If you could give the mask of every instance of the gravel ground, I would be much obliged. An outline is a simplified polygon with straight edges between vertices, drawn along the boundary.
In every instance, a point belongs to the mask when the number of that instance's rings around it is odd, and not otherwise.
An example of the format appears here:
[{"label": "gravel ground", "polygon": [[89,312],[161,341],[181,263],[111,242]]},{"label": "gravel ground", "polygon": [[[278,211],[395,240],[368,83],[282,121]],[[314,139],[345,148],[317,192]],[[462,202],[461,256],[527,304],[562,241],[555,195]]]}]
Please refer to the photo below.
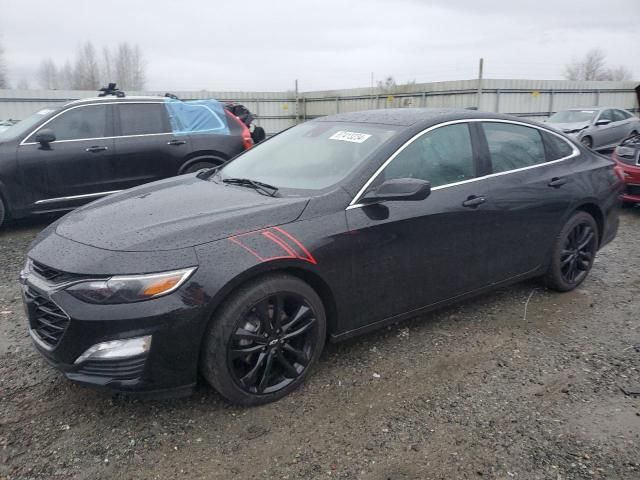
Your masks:
[{"label": "gravel ground", "polygon": [[45,224],[19,224],[0,231],[0,479],[174,479],[280,478],[285,479],[339,478],[348,479],[507,478],[533,479],[640,478],[640,397],[625,396],[621,388],[640,387],[640,255],[635,251],[640,232],[640,208],[623,210],[619,237],[600,253],[589,278],[578,290],[565,294],[550,293],[533,282],[522,283],[345,343],[328,346],[314,375],[301,390],[274,404],[248,410],[229,405],[203,384],[191,398],[166,401],[140,401],[113,397],[71,384],[46,365],[30,345],[16,279],[28,243]]}]

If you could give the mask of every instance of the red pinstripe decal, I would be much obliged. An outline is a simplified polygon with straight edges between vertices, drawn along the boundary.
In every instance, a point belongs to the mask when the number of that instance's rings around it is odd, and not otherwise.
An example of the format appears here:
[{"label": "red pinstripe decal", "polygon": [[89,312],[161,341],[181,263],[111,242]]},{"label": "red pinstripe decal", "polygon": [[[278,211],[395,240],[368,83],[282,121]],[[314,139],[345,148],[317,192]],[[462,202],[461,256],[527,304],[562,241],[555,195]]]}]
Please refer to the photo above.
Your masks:
[{"label": "red pinstripe decal", "polygon": [[[317,264],[317,262],[313,256],[299,240],[292,235],[282,229],[278,227],[273,227],[274,230],[276,230],[292,240],[305,254],[307,256],[306,260],[313,264]],[[306,258],[301,258],[304,259]]]},{"label": "red pinstripe decal", "polygon": [[[295,237],[282,229],[278,227],[273,227],[265,229],[229,237],[229,240],[237,244],[262,262],[280,259],[291,259],[295,258],[306,261],[315,265],[317,261],[305,246]],[[287,255],[274,256],[266,258],[261,256],[258,252],[241,241],[241,237],[243,237],[260,234],[282,248]],[[305,255],[298,254],[287,241],[293,242]],[[280,235],[276,234],[277,231]]]},{"label": "red pinstripe decal", "polygon": [[261,233],[264,236],[277,244],[282,248],[288,253],[289,253],[292,258],[298,258],[298,255],[282,240],[276,236],[276,235],[269,231],[265,231]]}]

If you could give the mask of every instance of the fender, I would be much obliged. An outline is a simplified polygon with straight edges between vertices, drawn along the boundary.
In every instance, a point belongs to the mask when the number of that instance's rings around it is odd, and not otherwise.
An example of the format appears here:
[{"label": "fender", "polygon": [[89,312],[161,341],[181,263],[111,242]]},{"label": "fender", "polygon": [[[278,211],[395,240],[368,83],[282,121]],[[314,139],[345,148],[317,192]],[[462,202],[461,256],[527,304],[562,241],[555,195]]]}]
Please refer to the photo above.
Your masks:
[{"label": "fender", "polygon": [[[234,290],[253,279],[269,273],[278,272],[285,272],[298,277],[309,284],[320,296],[325,306],[328,324],[328,332],[335,331],[337,314],[336,303],[328,282],[323,276],[321,269],[317,268],[318,262],[314,256],[300,240],[283,228],[276,226],[236,235],[215,242],[215,245],[196,247],[196,253],[201,264],[214,266],[207,269],[207,273],[217,285],[207,292],[210,296],[207,311],[207,319],[210,319]],[[209,320],[201,327],[203,336]]]}]

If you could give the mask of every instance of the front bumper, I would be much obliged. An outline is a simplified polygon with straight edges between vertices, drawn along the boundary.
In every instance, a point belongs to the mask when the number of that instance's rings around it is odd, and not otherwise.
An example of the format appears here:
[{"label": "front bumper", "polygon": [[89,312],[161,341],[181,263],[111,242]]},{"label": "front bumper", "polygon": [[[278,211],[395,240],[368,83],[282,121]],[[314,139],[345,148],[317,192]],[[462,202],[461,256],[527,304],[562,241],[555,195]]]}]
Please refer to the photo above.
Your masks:
[{"label": "front bumper", "polygon": [[[164,297],[138,303],[115,305],[98,305],[85,303],[44,280],[35,274],[31,274],[21,279],[24,300],[29,322],[29,330],[36,348],[48,363],[63,373],[68,379],[78,383],[126,393],[160,396],[189,394],[196,384],[200,343],[208,317],[205,306],[197,300],[197,284],[188,282],[177,291]],[[151,345],[147,352],[122,358],[104,359],[88,358],[76,363],[80,356],[94,345],[115,340],[130,339],[151,335]]]}]

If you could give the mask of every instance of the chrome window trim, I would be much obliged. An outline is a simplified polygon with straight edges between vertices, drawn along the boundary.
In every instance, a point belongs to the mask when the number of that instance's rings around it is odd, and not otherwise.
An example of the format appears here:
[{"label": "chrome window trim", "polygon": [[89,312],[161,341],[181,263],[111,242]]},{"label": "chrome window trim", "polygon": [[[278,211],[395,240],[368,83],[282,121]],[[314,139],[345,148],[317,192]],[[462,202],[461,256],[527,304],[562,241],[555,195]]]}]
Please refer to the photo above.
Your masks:
[{"label": "chrome window trim", "polygon": [[[27,135],[23,139],[18,146],[29,145],[37,145],[39,142],[26,142],[30,137],[43,128],[49,123],[61,115],[69,111],[74,109],[97,105],[133,104],[163,104],[166,102],[158,101],[104,101],[102,102],[98,102],[72,106],[61,111],[56,114],[41,125],[33,130]],[[52,143],[60,143],[84,141],[102,140],[120,138],[142,137],[164,135],[173,135],[172,131],[163,133],[143,134],[133,135],[111,136],[76,139],[58,140]]]},{"label": "chrome window trim", "polygon": [[360,208],[366,205],[358,202],[369,186],[386,167],[411,143],[423,135],[438,128],[454,124],[477,122],[490,122],[505,123],[523,126],[536,129],[554,135],[562,140],[572,148],[572,154],[555,160],[507,171],[494,173],[461,181],[434,187],[430,190],[434,191],[490,178],[518,172],[553,164],[573,158],[579,155],[580,151],[574,144],[558,133],[544,127],[511,120],[486,118],[475,118],[473,119],[462,119],[445,122],[431,126],[413,136],[391,155],[374,173],[354,197],[345,210]]},{"label": "chrome window trim", "polygon": [[96,197],[100,197],[121,192],[123,190],[116,190],[114,191],[100,192],[88,194],[84,194],[78,195],[53,198],[39,200],[34,203],[35,205],[51,203],[62,201],[76,200],[79,199]]}]

